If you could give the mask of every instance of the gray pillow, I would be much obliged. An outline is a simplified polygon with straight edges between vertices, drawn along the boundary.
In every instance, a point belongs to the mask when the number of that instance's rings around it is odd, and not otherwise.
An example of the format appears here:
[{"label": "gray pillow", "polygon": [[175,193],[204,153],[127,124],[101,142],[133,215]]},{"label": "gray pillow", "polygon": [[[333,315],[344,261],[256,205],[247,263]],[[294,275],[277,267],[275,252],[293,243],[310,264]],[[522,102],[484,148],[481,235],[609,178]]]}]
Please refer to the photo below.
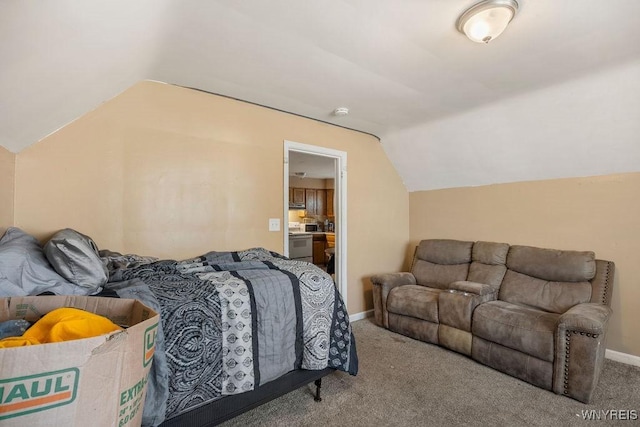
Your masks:
[{"label": "gray pillow", "polygon": [[47,291],[62,295],[83,295],[87,293],[84,289],[79,288],[56,273],[47,260],[37,239],[18,228],[10,227],[0,239],[0,297],[14,296],[37,295]]},{"label": "gray pillow", "polygon": [[76,231],[68,228],[58,232],[45,244],[44,249],[47,258],[55,270],[62,276],[71,282],[85,289],[88,294],[95,292],[108,281],[108,271],[99,256],[97,246],[91,238]]}]

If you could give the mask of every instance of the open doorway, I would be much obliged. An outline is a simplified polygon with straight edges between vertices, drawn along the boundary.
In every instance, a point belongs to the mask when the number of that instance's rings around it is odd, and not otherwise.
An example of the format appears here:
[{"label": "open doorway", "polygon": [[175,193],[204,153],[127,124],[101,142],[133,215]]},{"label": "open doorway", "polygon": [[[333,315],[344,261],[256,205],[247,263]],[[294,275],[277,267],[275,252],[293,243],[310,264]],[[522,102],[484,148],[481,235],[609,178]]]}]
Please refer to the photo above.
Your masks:
[{"label": "open doorway", "polygon": [[[284,254],[289,257],[289,246],[290,238],[297,238],[289,231],[289,222],[296,221],[309,224],[313,227],[315,223],[319,232],[324,232],[329,240],[333,237],[334,243],[327,243],[327,250],[333,245],[333,251],[328,250],[327,255],[333,252],[334,272],[335,282],[346,305],[347,291],[347,265],[346,258],[347,254],[346,201],[347,176],[346,171],[347,153],[342,151],[288,141],[284,142]],[[323,180],[327,183],[322,191],[315,193],[312,188],[306,194],[303,202],[301,189],[306,178],[311,183],[309,187],[321,187],[318,183]],[[318,194],[317,203],[311,198],[306,204],[306,195]],[[299,188],[293,188],[289,182],[296,182]],[[324,196],[327,204],[322,206]],[[297,195],[291,191],[296,190]]]}]

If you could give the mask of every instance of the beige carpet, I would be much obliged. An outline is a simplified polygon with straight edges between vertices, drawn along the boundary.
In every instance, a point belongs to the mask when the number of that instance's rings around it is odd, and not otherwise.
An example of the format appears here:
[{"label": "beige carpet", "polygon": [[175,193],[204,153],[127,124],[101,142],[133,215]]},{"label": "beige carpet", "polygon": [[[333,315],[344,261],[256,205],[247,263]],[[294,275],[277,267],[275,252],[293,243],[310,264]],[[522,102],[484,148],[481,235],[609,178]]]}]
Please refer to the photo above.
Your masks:
[{"label": "beige carpet", "polygon": [[592,411],[590,415],[604,417],[606,410],[617,410],[617,417],[640,415],[640,368],[630,366],[607,360],[593,402],[588,405],[535,387],[475,362],[469,358],[433,345],[414,340],[378,327],[369,318],[352,323],[360,362],[360,371],[356,378],[340,372],[323,378],[322,402],[313,402],[313,385],[299,389],[225,423],[224,427],[257,426],[441,426],[455,425],[520,426],[583,426],[591,424],[600,425],[640,425],[640,420],[622,421],[584,421],[582,411]]}]

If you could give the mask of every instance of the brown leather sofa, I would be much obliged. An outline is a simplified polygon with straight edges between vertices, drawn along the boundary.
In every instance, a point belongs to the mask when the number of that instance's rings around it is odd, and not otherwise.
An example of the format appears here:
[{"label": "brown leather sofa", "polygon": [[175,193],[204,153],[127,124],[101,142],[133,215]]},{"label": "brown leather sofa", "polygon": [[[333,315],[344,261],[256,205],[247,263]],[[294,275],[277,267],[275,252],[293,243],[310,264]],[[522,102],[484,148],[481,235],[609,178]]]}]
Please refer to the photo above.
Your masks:
[{"label": "brown leather sofa", "polygon": [[511,246],[505,243],[459,241],[434,239],[421,241],[415,252],[411,272],[381,274],[372,277],[375,320],[381,326],[410,337],[440,345],[471,357],[479,362],[540,387],[588,403],[597,384],[604,359],[606,330],[611,313],[610,304],[615,266],[613,262],[596,260],[593,252],[564,251],[526,246]]}]

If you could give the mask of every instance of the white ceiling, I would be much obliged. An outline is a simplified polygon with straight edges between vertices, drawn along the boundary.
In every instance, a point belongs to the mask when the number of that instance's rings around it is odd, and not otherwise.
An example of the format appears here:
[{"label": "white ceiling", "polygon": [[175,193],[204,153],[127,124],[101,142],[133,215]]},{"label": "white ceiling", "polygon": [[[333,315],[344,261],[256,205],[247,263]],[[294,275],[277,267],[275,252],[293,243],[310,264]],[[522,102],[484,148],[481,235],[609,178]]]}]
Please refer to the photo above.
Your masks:
[{"label": "white ceiling", "polygon": [[[91,0],[59,0],[48,2],[4,0],[0,1],[0,144],[16,153],[143,79],[152,79],[226,95],[378,135],[405,182],[420,176],[420,172],[402,169],[402,150],[412,150],[412,142],[402,138],[403,132],[489,105],[639,60],[640,56],[640,0],[519,0],[520,11],[504,34],[488,45],[472,43],[455,30],[455,20],[475,0],[328,0],[317,2],[294,0]],[[349,117],[334,117],[331,112],[338,106],[350,107]],[[422,132],[417,139],[429,138]]]},{"label": "white ceiling", "polygon": [[334,158],[316,155],[293,151],[289,151],[289,175],[304,178],[329,179],[334,178],[336,174],[335,165],[336,160]]}]

